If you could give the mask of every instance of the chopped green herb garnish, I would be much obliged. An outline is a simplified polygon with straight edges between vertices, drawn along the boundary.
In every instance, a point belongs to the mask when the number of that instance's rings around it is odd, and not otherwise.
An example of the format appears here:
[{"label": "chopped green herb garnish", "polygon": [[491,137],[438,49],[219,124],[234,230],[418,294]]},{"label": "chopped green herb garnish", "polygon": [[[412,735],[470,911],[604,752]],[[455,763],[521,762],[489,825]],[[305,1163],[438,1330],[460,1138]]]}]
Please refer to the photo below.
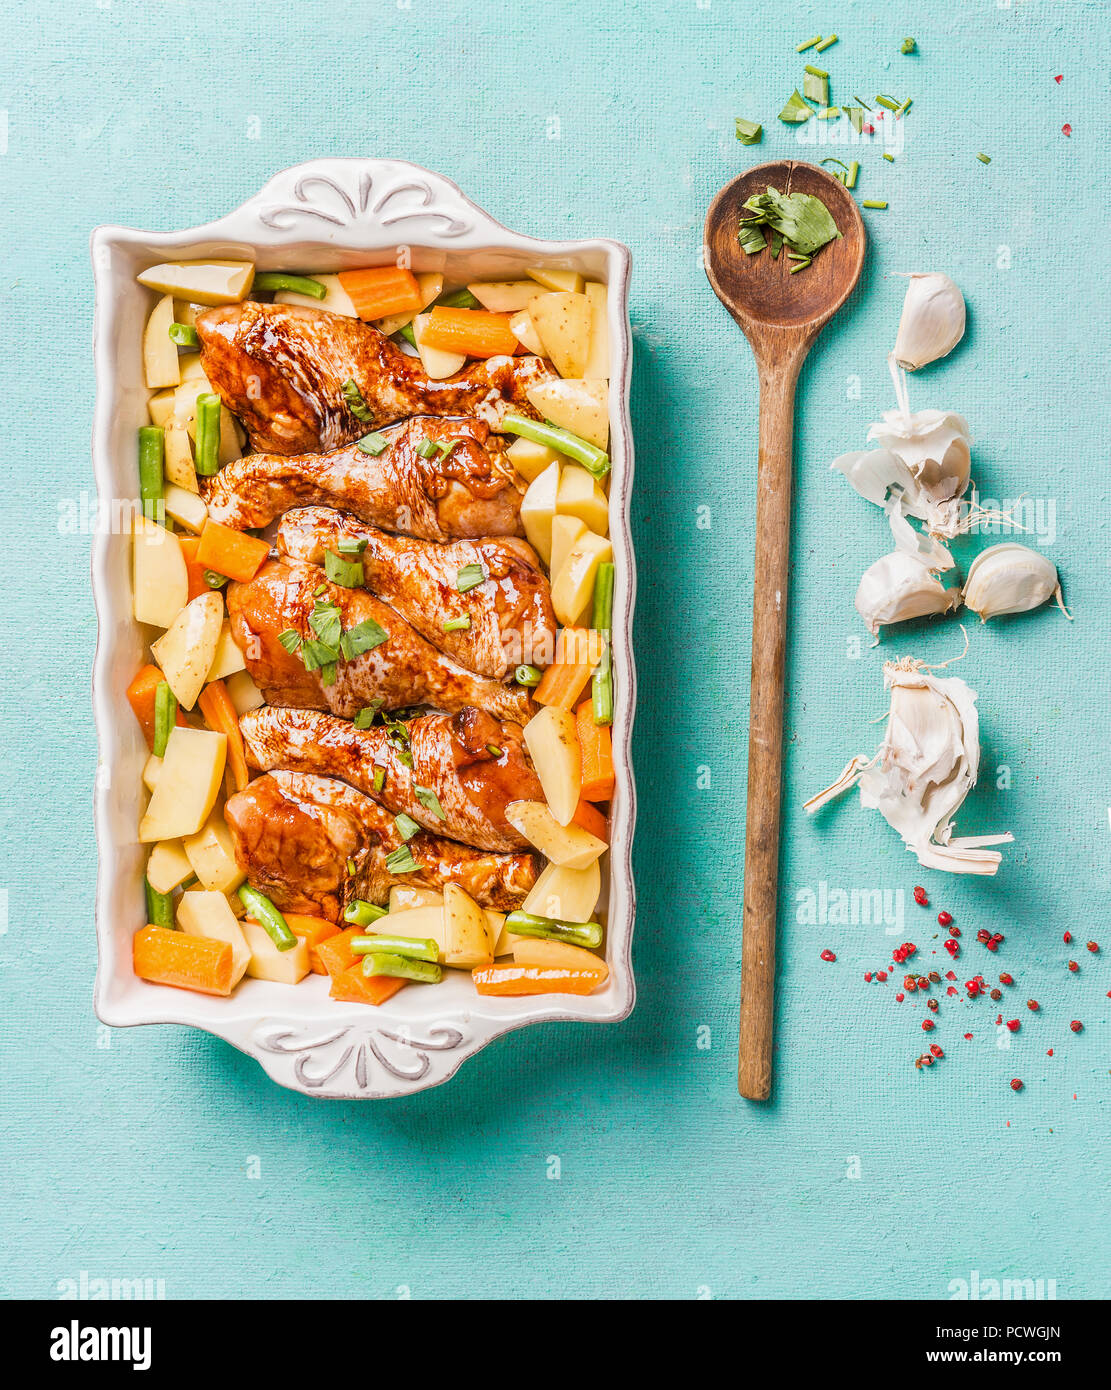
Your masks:
[{"label": "chopped green herb garnish", "polygon": [[460,568],[457,573],[456,587],[459,593],[466,593],[485,582],[487,576],[482,565],[477,563],[471,563]]},{"label": "chopped green herb garnish", "polygon": [[909,110],[912,104],[912,99],[908,98],[905,102],[902,103],[896,115],[900,115]]},{"label": "chopped green herb garnish", "polygon": [[411,817],[402,811],[395,818],[395,825],[403,840],[407,842],[420,832],[421,826]]},{"label": "chopped green herb garnish", "polygon": [[882,157],[885,161],[890,162],[894,162],[894,155],[888,152],[884,152]]},{"label": "chopped green herb garnish", "polygon": [[457,438],[449,441],[441,441],[435,446],[440,455],[440,461],[442,462],[448,458],[460,441]]},{"label": "chopped green herb garnish", "polygon": [[863,200],[861,206],[865,208],[882,210],[888,208],[888,201],[870,200]]},{"label": "chopped green herb garnish", "polygon": [[204,581],[209,588],[215,590],[223,588],[229,582],[228,577],[210,569],[206,569],[203,573]]},{"label": "chopped green herb garnish", "polygon": [[487,751],[495,758],[500,759],[503,755],[504,750],[496,744],[491,743],[487,743],[486,746]]},{"label": "chopped green herb garnish", "polygon": [[321,685],[326,688],[331,687],[335,683],[337,672],[337,663],[333,661],[331,662],[325,662],[320,668]]},{"label": "chopped green herb garnish", "polygon": [[377,457],[389,446],[389,439],[383,434],[379,432],[373,432],[356,441],[356,446],[362,453]]},{"label": "chopped green herb garnish", "polygon": [[770,185],[765,193],[752,195],[743,205],[757,221],[767,224],[780,233],[791,249],[802,254],[811,255],[831,240],[838,239],[841,235],[832,216],[821,200],[815,196],[803,193],[783,194]]},{"label": "chopped green herb garnish", "polygon": [[386,859],[386,865],[387,871],[393,874],[403,874],[417,871],[418,866],[408,845],[404,844],[389,854]]},{"label": "chopped green herb garnish", "polygon": [[357,384],[353,378],[348,378],[341,387],[341,393],[351,414],[357,419],[363,422],[370,423],[374,418],[373,412],[369,408]]},{"label": "chopped green herb garnish", "polygon": [[278,640],[281,646],[290,654],[295,654],[300,648],[302,644],[302,636],[295,630],[291,628],[284,630],[278,634]]},{"label": "chopped green herb garnish", "polygon": [[778,119],[786,123],[795,123],[800,124],[810,119],[813,113],[812,108],[806,104],[796,88],[778,115]]},{"label": "chopped green herb garnish", "polygon": [[742,223],[739,239],[742,250],[749,255],[757,253],[767,247],[767,241],[759,225],[752,223]]},{"label": "chopped green herb garnish", "polygon": [[443,622],[442,630],[446,633],[469,630],[471,626],[471,619],[469,615],[460,617]]},{"label": "chopped green herb garnish", "polygon": [[420,458],[428,459],[437,452],[437,446],[435,442],[429,439],[425,439],[417,446],[415,451]]},{"label": "chopped green herb garnish", "polygon": [[783,244],[783,239],[781,235],[773,229],[769,229],[768,240],[768,245],[770,253],[773,260],[778,258]]},{"label": "chopped green herb garnish", "polygon": [[380,697],[375,697],[370,704],[361,708],[357,713],[353,722],[355,728],[361,730],[369,729],[373,724],[374,720],[384,704],[384,700]]},{"label": "chopped green herb garnish", "polygon": [[168,332],[170,338],[177,346],[195,349],[199,347],[199,338],[196,328],[190,325],[175,322],[170,324]]},{"label": "chopped green herb garnish", "polygon": [[338,649],[317,639],[306,639],[301,646],[301,659],[306,671],[323,671],[325,667],[335,666],[338,656]]},{"label": "chopped green herb garnish", "polygon": [[835,106],[831,106],[822,109],[817,112],[818,119],[832,119],[841,115],[841,108]]},{"label": "chopped green herb garnish", "polygon": [[838,34],[833,34],[823,39],[816,47],[815,52],[822,52],[838,42]]},{"label": "chopped green herb garnish", "polygon": [[845,187],[852,190],[856,185],[860,167],[859,162],[854,160],[850,162],[849,169],[845,179]]},{"label": "chopped green herb garnish", "polygon": [[356,865],[354,859],[348,858],[346,862],[346,871],[348,876],[354,876],[356,872]]},{"label": "chopped green herb garnish", "polygon": [[349,661],[376,648],[387,640],[389,635],[374,619],[367,619],[343,633],[339,641],[339,647],[345,659]]},{"label": "chopped green herb garnish", "polygon": [[435,791],[430,788],[414,785],[413,790],[415,795],[420,803],[440,820],[446,820],[446,815]]},{"label": "chopped green herb garnish", "polygon": [[788,271],[792,275],[807,268],[811,263],[811,258],[807,257],[803,257]]},{"label": "chopped green herb garnish", "polygon": [[992,162],[991,157],[982,152],[977,154],[977,159],[985,164],[989,164]]},{"label": "chopped green herb garnish", "polygon": [[761,141],[763,129],[762,124],[742,118],[735,118],[735,129],[736,139],[745,145],[753,145]]},{"label": "chopped green herb garnish", "polygon": [[321,582],[314,591],[314,597],[319,598],[328,592],[328,584]]},{"label": "chopped green herb garnish", "polygon": [[880,94],[875,97],[876,103],[882,107],[893,112],[899,111],[901,104],[896,100],[886,95]]},{"label": "chopped green herb garnish", "polygon": [[797,46],[795,52],[801,53],[823,41],[820,34]]},{"label": "chopped green herb garnish", "polygon": [[900,47],[901,54],[909,54],[914,52],[916,48],[916,41],[912,36],[904,38]]},{"label": "chopped green herb garnish", "polygon": [[342,630],[340,610],[335,604],[318,599],[308,620],[309,625],[320,641],[333,648],[338,647]]},{"label": "chopped green herb garnish", "polygon": [[367,548],[368,538],[345,537],[338,538],[337,549],[340,554],[347,555],[361,556]]},{"label": "chopped green herb garnish", "polygon": [[384,787],[386,778],[386,768],[379,764],[375,764],[372,786],[376,793],[381,793]]},{"label": "chopped green herb garnish", "polygon": [[863,108],[868,111],[871,111],[871,107],[859,97],[854,95],[854,100]]},{"label": "chopped green herb garnish", "polygon": [[827,107],[829,103],[829,89],[828,74],[822,70],[808,66],[805,70],[803,84],[803,96],[809,100],[814,102],[820,107]]},{"label": "chopped green herb garnish", "polygon": [[862,133],[864,112],[861,107],[856,106],[854,107],[844,107],[843,109],[849,120],[854,131],[858,134]]},{"label": "chopped green herb garnish", "polygon": [[325,550],[325,572],[328,580],[345,588],[353,589],[361,587],[364,582],[363,566],[360,560],[347,560],[330,550]]}]

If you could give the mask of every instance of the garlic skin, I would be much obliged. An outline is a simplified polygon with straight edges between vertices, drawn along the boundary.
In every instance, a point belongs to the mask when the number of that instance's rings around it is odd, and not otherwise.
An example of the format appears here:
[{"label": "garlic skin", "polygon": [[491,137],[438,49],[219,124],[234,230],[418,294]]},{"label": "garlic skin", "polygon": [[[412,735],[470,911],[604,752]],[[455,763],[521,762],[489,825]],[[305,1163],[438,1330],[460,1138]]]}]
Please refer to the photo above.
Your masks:
[{"label": "garlic skin", "polygon": [[990,547],[976,556],[969,568],[964,587],[964,605],[979,615],[982,622],[992,617],[1029,611],[1038,607],[1054,596],[1065,617],[1071,617],[1064,605],[1056,566],[1045,556],[1018,542],[1005,542]]},{"label": "garlic skin", "polygon": [[923,493],[933,502],[941,503],[961,497],[969,485],[971,463],[970,450],[972,441],[966,419],[953,412],[927,410],[911,413],[896,409],[884,413],[882,421],[871,426],[867,438],[895,455],[913,475]]},{"label": "garlic skin", "polygon": [[937,678],[918,660],[909,658],[884,664],[884,682],[892,694],[885,739],[872,759],[858,754],[831,785],[804,804],[810,814],[852,786],[859,784],[862,805],[880,812],[923,866],[956,873],[994,876],[1002,859],[1000,852],[985,847],[1013,841],[1011,834],[953,838],[953,818],[977,779],[979,755],[978,717],[975,706],[976,694],[961,678]]},{"label": "garlic skin", "polygon": [[904,301],[894,352],[895,361],[907,371],[914,371],[949,354],[964,335],[966,324],[966,304],[960,288],[944,273],[911,273]]},{"label": "garlic skin", "polygon": [[862,576],[854,601],[857,610],[873,635],[878,637],[880,627],[921,617],[947,612],[959,606],[961,599],[959,588],[946,589],[924,563],[916,555],[897,550],[875,562]]}]

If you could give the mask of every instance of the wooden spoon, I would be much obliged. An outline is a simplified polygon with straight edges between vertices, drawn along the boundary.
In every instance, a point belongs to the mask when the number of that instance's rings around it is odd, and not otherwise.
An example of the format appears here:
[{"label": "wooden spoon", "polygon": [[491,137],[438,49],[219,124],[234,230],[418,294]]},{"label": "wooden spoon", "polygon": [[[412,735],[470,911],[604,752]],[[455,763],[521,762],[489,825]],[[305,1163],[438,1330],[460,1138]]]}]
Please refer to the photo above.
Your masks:
[{"label": "wooden spoon", "polygon": [[[813,164],[781,161],[755,166],[723,188],[710,207],[705,222],[706,273],[714,291],[747,336],[757,361],[760,396],[748,779],[745,857],[738,1089],[748,1099],[766,1099],[771,1091],[776,911],[782,763],[782,734],[791,505],[794,396],[800,367],[819,332],[850,295],[860,276],[867,238],[856,201],[839,181]],[[791,276],[786,247],[774,261],[767,249],[748,257],[739,246],[738,233],[744,200],[771,185],[784,193],[802,192],[819,196],[832,215],[843,237],[821,248],[808,268]]]}]

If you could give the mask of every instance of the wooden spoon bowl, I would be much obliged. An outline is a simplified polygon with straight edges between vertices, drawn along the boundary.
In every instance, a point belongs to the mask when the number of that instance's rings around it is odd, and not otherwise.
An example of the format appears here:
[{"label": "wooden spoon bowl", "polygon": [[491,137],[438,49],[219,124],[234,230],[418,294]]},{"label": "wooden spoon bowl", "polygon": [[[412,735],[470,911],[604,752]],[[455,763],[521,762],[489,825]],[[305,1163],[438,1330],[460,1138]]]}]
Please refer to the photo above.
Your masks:
[{"label": "wooden spoon bowl", "polygon": [[[781,161],[755,166],[723,188],[710,207],[705,224],[705,265],[710,285],[749,339],[759,371],[760,405],[742,949],[742,971],[738,1089],[748,1099],[766,1099],[771,1091],[776,922],[782,767],[782,736],[789,558],[794,397],[799,370],[817,334],[852,293],[862,270],[866,240],[858,205],[840,181],[813,164]],[[802,192],[820,197],[843,235],[820,249],[809,266],[794,275],[785,248],[775,260],[766,249],[749,257],[737,240],[744,200],[771,185],[783,193]]]}]

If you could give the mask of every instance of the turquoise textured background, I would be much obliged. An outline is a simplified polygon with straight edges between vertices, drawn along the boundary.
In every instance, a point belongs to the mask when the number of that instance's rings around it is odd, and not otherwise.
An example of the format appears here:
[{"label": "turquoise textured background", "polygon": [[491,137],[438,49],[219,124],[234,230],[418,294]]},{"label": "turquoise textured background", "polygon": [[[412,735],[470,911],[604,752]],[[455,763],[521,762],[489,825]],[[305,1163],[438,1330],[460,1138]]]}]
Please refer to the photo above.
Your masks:
[{"label": "turquoise textured background", "polygon": [[[1109,767],[1107,731],[1107,187],[1101,121],[1107,20],[1096,0],[897,4],[614,0],[296,5],[6,0],[0,75],[3,277],[0,283],[0,371],[4,385],[2,885],[2,1292],[52,1299],[65,1279],[154,1277],[174,1296],[577,1297],[948,1296],[951,1279],[1053,1279],[1058,1298],[1107,1294]],[[253,1063],[219,1041],[180,1029],[102,1030],[92,1014],[95,750],[88,691],[95,627],[88,585],[88,535],[59,533],[57,510],[92,490],[89,228],[100,221],[169,229],[219,216],[284,166],[323,154],[395,155],[446,172],[499,220],[536,236],[612,235],[632,247],[639,603],[637,1010],[624,1026],[538,1028],[498,1041],[443,1088],[395,1103],[317,1103],[274,1087]],[[769,1106],[742,1103],[734,1090],[755,437],[755,379],[746,344],[710,293],[698,261],[702,216],[715,190],[752,161],[803,153],[775,114],[802,74],[793,46],[825,25],[842,37],[824,56],[836,100],[888,90],[915,98],[896,163],[863,153],[859,196],[888,198],[889,211],[866,213],[872,248],[859,294],[814,351],[800,392],[776,1092]],[[871,650],[851,603],[859,573],[888,547],[883,517],[826,470],[893,401],[884,363],[902,303],[901,270],[949,271],[970,301],[969,335],[953,357],[912,381],[912,403],[963,411],[975,435],[974,474],[988,497],[1031,496],[1077,621],[1050,609],[971,632],[960,674],[980,691],[984,777],[957,824],[964,833],[1014,830],[997,880],[978,882],[928,875],[854,795],[809,823],[800,803],[881,738],[882,660],[898,654],[940,661],[961,651],[958,623],[912,624]],[[935,1034],[948,1056],[920,1074],[922,1004],[862,980],[905,937],[931,965],[938,907],[951,909],[963,932],[959,975],[1013,973],[1003,1017],[1021,1017],[1021,1033],[998,1032],[991,1002],[943,1001]],[[905,892],[898,936],[879,926],[798,923],[797,895],[824,885]],[[764,120],[764,144],[745,150],[731,134],[736,114]],[[1008,938],[997,958],[974,942],[984,925]],[[931,891],[929,913],[908,898],[918,881]]]}]

